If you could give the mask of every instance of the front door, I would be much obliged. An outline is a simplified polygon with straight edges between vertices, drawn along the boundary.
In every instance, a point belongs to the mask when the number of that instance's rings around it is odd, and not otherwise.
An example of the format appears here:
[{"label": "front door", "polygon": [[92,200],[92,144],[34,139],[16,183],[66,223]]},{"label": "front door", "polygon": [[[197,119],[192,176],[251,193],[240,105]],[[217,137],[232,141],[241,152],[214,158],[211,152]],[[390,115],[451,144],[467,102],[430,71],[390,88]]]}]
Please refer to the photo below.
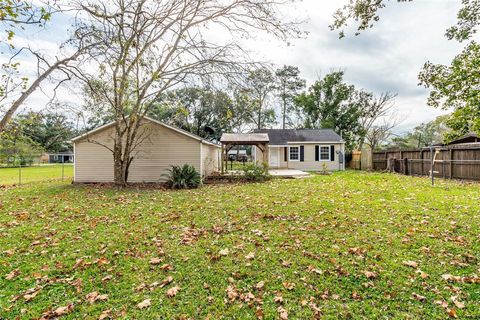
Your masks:
[{"label": "front door", "polygon": [[272,167],[279,167],[279,157],[278,148],[270,148],[269,151],[269,158],[270,156],[269,162],[269,166]]}]

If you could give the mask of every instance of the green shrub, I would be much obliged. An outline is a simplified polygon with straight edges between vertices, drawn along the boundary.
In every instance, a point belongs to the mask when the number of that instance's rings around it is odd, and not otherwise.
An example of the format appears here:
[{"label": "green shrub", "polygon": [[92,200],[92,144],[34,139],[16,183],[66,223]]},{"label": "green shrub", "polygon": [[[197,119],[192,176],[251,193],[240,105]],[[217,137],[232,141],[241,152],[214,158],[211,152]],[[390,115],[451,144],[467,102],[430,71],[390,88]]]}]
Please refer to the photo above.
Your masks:
[{"label": "green shrub", "polygon": [[252,163],[247,165],[243,168],[244,176],[245,180],[255,182],[262,182],[267,180],[271,177],[270,176],[268,172],[268,164],[264,163],[260,166],[257,165]]},{"label": "green shrub", "polygon": [[202,183],[202,178],[199,172],[197,172],[195,168],[190,165],[186,164],[182,166],[173,166],[169,171],[169,178],[167,182],[168,186],[173,189],[187,189],[198,188]]}]

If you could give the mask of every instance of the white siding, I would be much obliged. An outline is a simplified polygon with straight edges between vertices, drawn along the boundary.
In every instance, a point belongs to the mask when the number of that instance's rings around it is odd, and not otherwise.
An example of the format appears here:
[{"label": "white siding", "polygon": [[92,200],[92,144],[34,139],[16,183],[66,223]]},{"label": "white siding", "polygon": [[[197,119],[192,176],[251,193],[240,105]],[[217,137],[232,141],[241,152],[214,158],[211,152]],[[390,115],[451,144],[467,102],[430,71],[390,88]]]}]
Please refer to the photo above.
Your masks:
[{"label": "white siding", "polygon": [[[129,172],[128,182],[162,182],[167,178],[168,170],[172,165],[179,165],[188,164],[193,165],[200,173],[201,167],[201,142],[193,138],[147,120],[140,130],[144,138],[139,138],[142,142],[138,147]],[[111,137],[114,131],[114,127],[109,127],[88,137],[75,142],[75,182],[113,182],[113,154],[104,147],[92,142],[96,141],[113,148],[113,141]]]},{"label": "white siding", "polygon": [[203,171],[201,175],[208,176],[215,172],[219,172],[221,149],[218,147],[209,144],[203,143],[202,146],[202,160],[203,162],[202,169]]},{"label": "white siding", "polygon": [[[334,143],[330,143],[321,146],[326,146],[335,145],[335,161],[315,161],[315,144],[289,144],[289,146],[297,146],[304,145],[304,161],[289,161],[288,152],[288,146],[287,149],[287,161],[285,161],[284,150],[285,147],[270,147],[269,152],[279,152],[280,159],[279,160],[280,168],[296,169],[300,170],[313,171],[319,171],[323,170],[323,164],[325,164],[327,170],[330,171],[344,170],[344,165],[340,165],[339,158],[337,151],[341,150],[344,154],[344,144]],[[263,156],[261,151],[256,146],[255,149],[257,162],[261,163]]]}]

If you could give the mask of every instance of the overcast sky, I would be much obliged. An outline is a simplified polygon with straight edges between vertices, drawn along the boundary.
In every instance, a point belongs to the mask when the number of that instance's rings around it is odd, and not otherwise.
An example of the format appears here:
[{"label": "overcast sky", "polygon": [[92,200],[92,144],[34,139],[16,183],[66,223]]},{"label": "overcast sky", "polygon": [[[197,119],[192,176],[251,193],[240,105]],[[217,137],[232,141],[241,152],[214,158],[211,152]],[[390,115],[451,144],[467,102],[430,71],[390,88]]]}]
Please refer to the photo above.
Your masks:
[{"label": "overcast sky", "polygon": [[[462,46],[456,42],[447,40],[444,35],[446,29],[455,23],[456,14],[460,6],[460,0],[417,0],[411,3],[399,3],[392,1],[380,13],[381,19],[374,28],[366,31],[359,36],[349,33],[345,39],[338,39],[338,33],[330,31],[328,27],[332,20],[332,13],[345,2],[341,0],[304,0],[296,4],[293,15],[308,20],[301,27],[309,33],[305,39],[296,40],[289,46],[269,38],[258,38],[247,41],[246,45],[256,58],[269,61],[279,65],[285,64],[298,66],[309,85],[321,75],[333,70],[345,70],[345,80],[359,88],[378,93],[385,91],[399,93],[396,102],[398,112],[406,118],[396,131],[402,133],[416,125],[433,119],[443,111],[426,106],[428,90],[418,86],[418,74],[425,62],[429,60],[435,63],[449,64],[453,57],[461,51]],[[19,33],[16,42],[28,43],[32,46],[45,49],[54,48],[64,39],[70,23],[68,16],[56,17],[47,31],[43,31],[27,38]],[[28,101],[28,107],[38,109],[44,106],[45,94],[38,91]],[[67,101],[77,102],[79,99],[64,91],[60,97]],[[31,61],[23,61],[23,70],[34,70]],[[44,91],[48,92],[51,86],[44,86]]]}]

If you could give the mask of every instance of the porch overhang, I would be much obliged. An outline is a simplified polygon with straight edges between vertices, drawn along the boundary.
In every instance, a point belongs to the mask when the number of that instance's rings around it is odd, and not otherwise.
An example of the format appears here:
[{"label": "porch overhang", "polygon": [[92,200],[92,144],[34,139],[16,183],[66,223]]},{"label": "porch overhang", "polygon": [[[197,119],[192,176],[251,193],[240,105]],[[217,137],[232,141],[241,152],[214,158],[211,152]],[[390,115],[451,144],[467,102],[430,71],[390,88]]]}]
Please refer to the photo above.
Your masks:
[{"label": "porch overhang", "polygon": [[252,145],[258,147],[262,151],[264,160],[266,162],[268,162],[268,145],[270,140],[267,133],[251,133],[247,134],[243,133],[224,133],[221,138],[220,141],[222,145],[222,157],[225,159],[222,159],[222,173],[224,173],[225,163],[223,162],[228,161],[228,153],[234,146],[243,145]]}]

